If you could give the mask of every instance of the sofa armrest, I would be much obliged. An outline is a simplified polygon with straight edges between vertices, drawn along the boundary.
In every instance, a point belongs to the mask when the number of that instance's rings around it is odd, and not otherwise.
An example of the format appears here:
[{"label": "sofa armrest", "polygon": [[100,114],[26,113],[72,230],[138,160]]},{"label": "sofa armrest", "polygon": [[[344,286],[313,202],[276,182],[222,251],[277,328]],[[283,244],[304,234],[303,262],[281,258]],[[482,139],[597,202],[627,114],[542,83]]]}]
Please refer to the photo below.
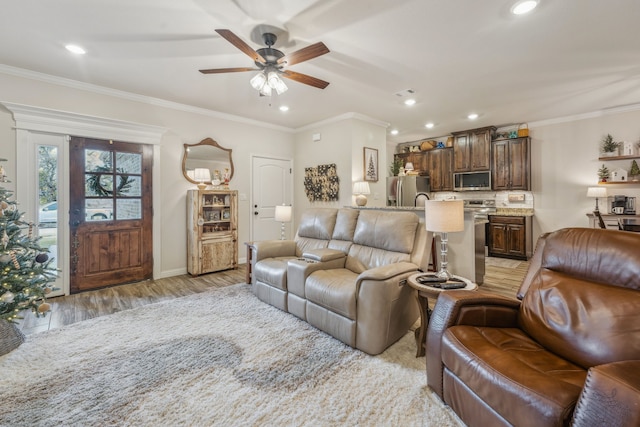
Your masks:
[{"label": "sofa armrest", "polygon": [[317,261],[321,262],[330,261],[342,258],[346,258],[346,254],[341,250],[325,248],[319,248],[317,249],[313,249],[303,252],[302,257],[310,260]]},{"label": "sofa armrest", "polygon": [[296,256],[296,243],[292,240],[269,240],[263,241],[253,242],[253,260],[256,262],[266,258],[290,256]]},{"label": "sofa armrest", "polygon": [[366,270],[359,274],[357,278],[357,286],[359,287],[360,283],[365,280],[382,281],[386,280],[399,275],[418,271],[418,266],[409,262],[400,262],[398,263],[390,264]]},{"label": "sofa armrest", "polygon": [[631,360],[610,363],[593,367],[589,369],[583,389],[577,403],[572,422],[572,426],[581,427],[598,425],[617,426],[640,426],[640,360]]},{"label": "sofa armrest", "polygon": [[456,325],[467,325],[497,327],[517,327],[518,315],[520,301],[480,291],[460,290],[451,290],[440,294],[430,318],[427,332],[426,359],[428,385],[442,398],[443,394],[442,389],[443,366],[441,355],[441,345],[442,337],[447,328]]}]

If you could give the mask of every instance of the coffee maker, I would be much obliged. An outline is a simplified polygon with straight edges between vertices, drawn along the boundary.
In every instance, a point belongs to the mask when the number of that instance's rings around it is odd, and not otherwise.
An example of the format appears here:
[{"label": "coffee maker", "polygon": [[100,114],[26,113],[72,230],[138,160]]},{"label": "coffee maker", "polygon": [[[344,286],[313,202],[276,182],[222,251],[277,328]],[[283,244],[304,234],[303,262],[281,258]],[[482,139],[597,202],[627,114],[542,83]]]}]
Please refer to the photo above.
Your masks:
[{"label": "coffee maker", "polygon": [[608,198],[610,203],[610,213],[614,214],[623,215],[636,215],[635,202],[635,197],[629,197],[622,195],[615,195]]}]

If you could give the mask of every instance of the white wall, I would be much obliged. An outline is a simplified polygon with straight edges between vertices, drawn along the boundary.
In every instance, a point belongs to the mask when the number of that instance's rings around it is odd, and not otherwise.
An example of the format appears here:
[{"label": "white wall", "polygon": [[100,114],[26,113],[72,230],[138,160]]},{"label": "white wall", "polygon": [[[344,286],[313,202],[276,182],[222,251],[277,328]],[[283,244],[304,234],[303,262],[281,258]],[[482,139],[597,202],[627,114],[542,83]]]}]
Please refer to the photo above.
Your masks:
[{"label": "white wall", "polygon": [[[297,132],[295,138],[294,199],[294,208],[295,222],[297,223],[301,213],[309,207],[339,207],[355,205],[355,199],[352,193],[353,182],[363,180],[364,147],[374,148],[378,150],[379,166],[379,179],[378,183],[370,182],[371,194],[367,206],[384,206],[385,200],[385,190],[386,124],[369,119],[352,115],[346,115],[345,117],[319,124]],[[340,181],[339,201],[333,202],[310,202],[305,194],[304,185],[305,168],[326,164],[335,163]],[[320,141],[313,141],[313,134],[320,134]],[[378,199],[374,199],[377,193]]]},{"label": "white wall", "polygon": [[[619,112],[611,111],[570,119],[557,120],[556,123],[544,122],[530,124],[530,135],[532,139],[532,191],[534,195],[535,215],[533,219],[533,240],[543,233],[566,227],[579,226],[588,226],[587,213],[594,211],[595,200],[585,196],[588,187],[597,185],[598,180],[597,171],[604,162],[598,160],[600,143],[603,137],[609,133],[618,141],[626,140],[636,142],[640,140],[640,106],[633,111]],[[640,183],[621,185],[610,184],[606,186],[609,195],[617,194],[637,197],[640,202]],[[631,160],[605,162],[609,169],[621,167],[628,170],[631,165]],[[605,210],[601,204],[600,209]]]},{"label": "white wall", "polygon": [[[246,201],[239,201],[239,255],[243,258],[244,252],[243,242],[250,240],[249,232],[250,210],[248,199],[250,191],[250,154],[267,154],[285,158],[294,158],[293,133],[289,130],[259,126],[249,122],[227,120],[213,113],[194,109],[183,111],[147,102],[110,95],[108,91],[103,93],[31,79],[0,74],[0,101],[4,101],[89,115],[163,127],[169,130],[162,136],[160,153],[161,187],[162,200],[154,200],[154,207],[162,218],[161,255],[161,277],[169,276],[186,272],[186,191],[195,186],[183,178],[181,170],[183,143],[196,143],[207,137],[211,137],[224,147],[233,149],[234,175],[230,187],[248,196]],[[15,180],[16,163],[14,122],[10,112],[0,106],[0,157],[7,158],[5,169],[10,179]]]}]

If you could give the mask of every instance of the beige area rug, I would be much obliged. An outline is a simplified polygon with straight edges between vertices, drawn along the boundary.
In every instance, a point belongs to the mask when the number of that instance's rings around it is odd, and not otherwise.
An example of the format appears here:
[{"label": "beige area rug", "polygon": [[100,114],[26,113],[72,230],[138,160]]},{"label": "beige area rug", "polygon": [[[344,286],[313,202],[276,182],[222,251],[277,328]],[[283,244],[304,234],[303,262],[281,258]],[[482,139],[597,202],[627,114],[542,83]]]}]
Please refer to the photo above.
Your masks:
[{"label": "beige area rug", "polygon": [[519,267],[521,263],[520,261],[508,259],[493,257],[485,257],[485,264],[488,266],[500,267],[505,268],[510,268],[514,269]]},{"label": "beige area rug", "polygon": [[461,421],[426,387],[425,358],[415,358],[415,342],[411,332],[381,355],[373,357],[347,346],[292,316],[257,300],[247,285],[241,284],[117,313],[31,336],[16,350],[0,358],[0,425],[21,426],[83,425],[250,426],[461,426]]}]

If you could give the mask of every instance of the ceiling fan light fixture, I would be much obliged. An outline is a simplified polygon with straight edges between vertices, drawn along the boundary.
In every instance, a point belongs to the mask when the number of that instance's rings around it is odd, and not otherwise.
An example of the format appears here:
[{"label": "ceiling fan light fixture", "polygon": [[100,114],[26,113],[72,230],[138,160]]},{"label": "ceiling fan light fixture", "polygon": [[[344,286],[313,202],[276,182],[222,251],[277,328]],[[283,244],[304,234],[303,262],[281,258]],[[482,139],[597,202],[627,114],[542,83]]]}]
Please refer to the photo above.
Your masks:
[{"label": "ceiling fan light fixture", "polygon": [[287,91],[289,89],[286,85],[274,70],[268,73],[267,80],[269,86],[276,91],[277,94],[279,95]]},{"label": "ceiling fan light fixture", "polygon": [[264,84],[262,88],[259,91],[261,95],[266,96],[271,96],[272,90],[272,89],[268,84]]},{"label": "ceiling fan light fixture", "polygon": [[267,79],[265,75],[261,70],[261,72],[255,75],[250,81],[251,86],[255,89],[259,91],[264,87],[267,80]]}]

